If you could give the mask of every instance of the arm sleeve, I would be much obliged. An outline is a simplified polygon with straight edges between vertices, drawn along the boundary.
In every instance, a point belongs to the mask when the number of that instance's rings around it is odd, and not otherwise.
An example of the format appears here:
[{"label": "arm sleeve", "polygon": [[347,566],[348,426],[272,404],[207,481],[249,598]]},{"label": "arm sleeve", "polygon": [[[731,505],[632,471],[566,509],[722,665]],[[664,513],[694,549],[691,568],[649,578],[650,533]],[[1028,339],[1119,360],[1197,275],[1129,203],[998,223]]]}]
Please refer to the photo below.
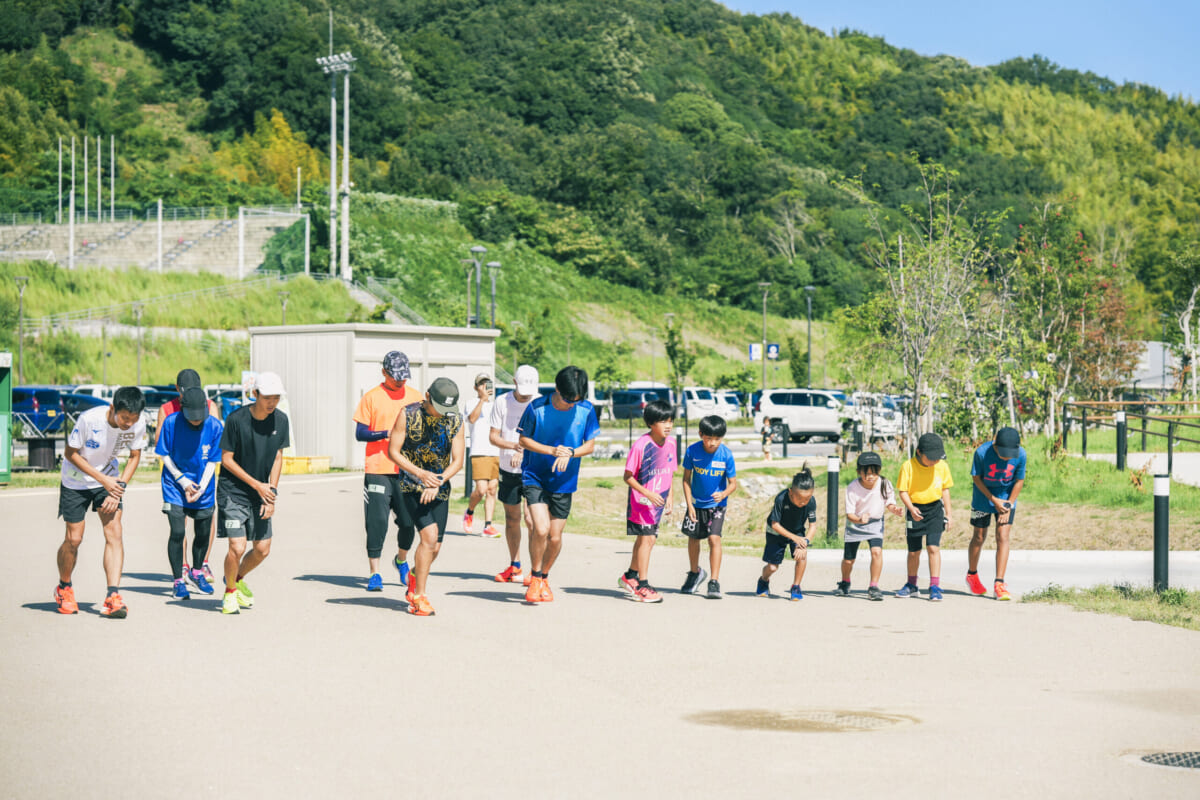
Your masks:
[{"label": "arm sleeve", "polygon": [[204,492],[214,476],[216,468],[216,463],[210,460],[206,465],[198,485],[198,490],[202,493]]},{"label": "arm sleeve", "polygon": [[355,437],[357,441],[366,442],[380,441],[388,438],[390,431],[372,431],[368,425],[362,422],[356,422],[356,428]]}]

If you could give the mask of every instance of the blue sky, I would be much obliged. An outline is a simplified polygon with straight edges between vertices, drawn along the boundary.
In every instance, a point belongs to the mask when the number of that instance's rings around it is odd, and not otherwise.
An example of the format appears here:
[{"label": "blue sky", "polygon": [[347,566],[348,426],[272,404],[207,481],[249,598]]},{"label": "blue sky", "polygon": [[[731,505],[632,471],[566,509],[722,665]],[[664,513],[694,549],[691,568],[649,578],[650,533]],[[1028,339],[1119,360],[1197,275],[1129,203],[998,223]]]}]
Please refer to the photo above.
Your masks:
[{"label": "blue sky", "polygon": [[1013,57],[1041,54],[1061,66],[1105,76],[1119,83],[1137,81],[1200,102],[1200,0],[1152,0],[1117,2],[1110,0],[1012,0],[984,3],[965,0],[720,0],[727,7],[745,13],[787,12],[819,30],[851,28],[884,38],[888,43],[926,55],[949,54],[979,66],[995,64]]}]

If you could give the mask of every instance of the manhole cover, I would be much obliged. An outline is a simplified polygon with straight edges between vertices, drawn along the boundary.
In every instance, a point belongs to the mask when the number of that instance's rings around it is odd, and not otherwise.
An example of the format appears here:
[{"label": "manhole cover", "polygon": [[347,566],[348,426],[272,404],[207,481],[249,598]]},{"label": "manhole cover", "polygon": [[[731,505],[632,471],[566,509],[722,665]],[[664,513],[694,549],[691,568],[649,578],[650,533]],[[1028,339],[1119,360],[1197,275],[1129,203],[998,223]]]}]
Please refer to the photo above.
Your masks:
[{"label": "manhole cover", "polygon": [[1159,766],[1200,769],[1200,752],[1192,751],[1190,752],[1171,752],[1150,754],[1143,756],[1141,760],[1146,763]]},{"label": "manhole cover", "polygon": [[756,730],[802,732],[864,732],[917,723],[916,718],[868,711],[823,710],[781,711],[758,709],[731,709],[718,711],[701,712],[688,716],[689,720],[700,724],[713,725],[745,730]]}]

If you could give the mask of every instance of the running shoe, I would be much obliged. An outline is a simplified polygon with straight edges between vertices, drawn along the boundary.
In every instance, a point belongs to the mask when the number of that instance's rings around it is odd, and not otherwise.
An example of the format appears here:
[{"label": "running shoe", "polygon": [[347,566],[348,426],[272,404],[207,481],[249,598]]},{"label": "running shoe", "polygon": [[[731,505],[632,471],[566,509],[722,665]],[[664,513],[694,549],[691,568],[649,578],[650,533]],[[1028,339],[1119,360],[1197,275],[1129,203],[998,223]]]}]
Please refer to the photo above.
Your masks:
[{"label": "running shoe", "polygon": [[755,595],[759,597],[770,597],[769,586],[769,582],[759,577],[756,588]]},{"label": "running shoe", "polygon": [[681,593],[693,593],[700,582],[700,573],[690,571],[686,574],[685,581],[680,589]]},{"label": "running shoe", "polygon": [[647,603],[660,603],[663,599],[660,593],[648,584],[638,588],[635,598],[637,601]]},{"label": "running shoe", "polygon": [[239,589],[233,592],[238,606],[242,608],[251,608],[254,604],[254,599],[252,596],[248,597]]},{"label": "running shoe", "polygon": [[986,595],[987,591],[977,574],[967,574],[966,581],[968,587],[972,594],[979,596]]},{"label": "running shoe", "polygon": [[190,577],[192,570],[190,566],[186,563],[183,563],[182,568],[182,574],[184,578]]},{"label": "running shoe", "polygon": [[803,594],[799,585],[793,585],[790,589],[789,594],[790,600],[794,601],[798,601],[803,599]]},{"label": "running shoe", "polygon": [[73,614],[78,613],[78,607],[72,586],[66,588],[55,586],[54,598],[58,606],[59,613],[66,614]]},{"label": "running shoe", "polygon": [[940,587],[941,586],[931,585],[928,592],[928,599],[931,601],[939,602],[943,600],[943,593]]},{"label": "running shoe", "polygon": [[464,513],[462,523],[464,532],[468,534],[472,533],[473,521],[473,512],[469,510]]},{"label": "running shoe", "polygon": [[531,580],[525,595],[525,602],[530,603],[537,603],[541,602],[541,586],[543,579],[534,577]]},{"label": "running shoe", "polygon": [[870,601],[882,601],[884,598],[883,593],[878,586],[869,586],[867,596]]},{"label": "running shoe", "polygon": [[916,598],[920,596],[919,589],[916,585],[906,583],[902,588],[895,593],[897,597],[906,598]]},{"label": "running shoe", "polygon": [[522,578],[522,569],[511,565],[494,577],[494,581],[503,583],[512,582],[520,582]]},{"label": "running shoe", "polygon": [[415,577],[410,570],[408,574],[406,597],[406,601],[412,604],[416,595],[415,594]]},{"label": "running shoe", "polygon": [[431,604],[425,595],[415,595],[407,610],[411,614],[419,616],[431,616],[435,613]]},{"label": "running shoe", "polygon": [[700,568],[696,582],[691,591],[692,594],[701,594],[702,590],[708,578],[708,574],[706,570],[702,568]]},{"label": "running shoe", "polygon": [[174,582],[173,597],[177,599],[186,600],[190,599],[190,594],[185,583],[182,579],[180,579]]},{"label": "running shoe", "polygon": [[850,581],[838,581],[834,592],[835,596],[840,596],[845,597],[850,595]]},{"label": "running shoe", "polygon": [[235,614],[239,613],[239,604],[236,596],[237,592],[226,592],[223,597],[222,606],[222,614]]},{"label": "running shoe", "polygon": [[486,538],[491,538],[493,539],[500,538],[502,534],[493,524],[489,523],[485,525],[482,531],[482,535]]},{"label": "running shoe", "polygon": [[367,591],[376,592],[382,591],[383,585],[383,581],[382,577],[379,573],[375,573],[370,576],[366,589]]},{"label": "running shoe", "polygon": [[201,571],[194,571],[192,580],[198,590],[205,594],[210,595],[214,594],[214,589]]},{"label": "running shoe", "polygon": [[540,580],[539,597],[539,602],[545,603],[554,601],[554,596],[549,586],[548,581],[545,577]]},{"label": "running shoe", "polygon": [[722,599],[723,595],[722,594],[720,585],[717,580],[709,580],[707,586],[707,599]]},{"label": "running shoe", "polygon": [[214,575],[207,561],[205,561],[202,566],[202,572],[206,580],[211,584],[214,580]]},{"label": "running shoe", "polygon": [[100,610],[100,615],[115,619],[124,619],[127,615],[127,608],[122,598],[117,592],[108,596],[105,600]]},{"label": "running shoe", "polygon": [[996,581],[994,584],[994,589],[995,599],[999,601],[1007,601],[1011,599],[1009,592],[1004,581]]},{"label": "running shoe", "polygon": [[401,561],[393,558],[393,564],[398,572],[401,585],[407,585],[410,568],[407,560]]},{"label": "running shoe", "polygon": [[239,579],[236,583],[236,588],[241,594],[252,602],[254,597],[254,593],[249,588],[244,579]]},{"label": "running shoe", "polygon": [[623,573],[618,580],[618,588],[622,589],[632,596],[637,595],[638,585],[637,578],[632,579]]},{"label": "running shoe", "polygon": [[525,573],[523,580],[523,584],[526,588],[531,585],[532,577],[532,573]]}]

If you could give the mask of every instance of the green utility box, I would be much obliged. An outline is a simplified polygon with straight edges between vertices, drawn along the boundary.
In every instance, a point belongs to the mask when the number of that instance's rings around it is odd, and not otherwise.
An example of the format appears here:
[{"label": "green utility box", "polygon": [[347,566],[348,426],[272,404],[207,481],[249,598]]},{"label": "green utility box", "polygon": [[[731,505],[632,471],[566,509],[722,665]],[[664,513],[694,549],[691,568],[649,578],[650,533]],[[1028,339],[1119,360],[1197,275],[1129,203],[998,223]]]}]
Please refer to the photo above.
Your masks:
[{"label": "green utility box", "polygon": [[11,481],[12,455],[12,354],[7,352],[0,352],[0,484],[6,484]]}]

